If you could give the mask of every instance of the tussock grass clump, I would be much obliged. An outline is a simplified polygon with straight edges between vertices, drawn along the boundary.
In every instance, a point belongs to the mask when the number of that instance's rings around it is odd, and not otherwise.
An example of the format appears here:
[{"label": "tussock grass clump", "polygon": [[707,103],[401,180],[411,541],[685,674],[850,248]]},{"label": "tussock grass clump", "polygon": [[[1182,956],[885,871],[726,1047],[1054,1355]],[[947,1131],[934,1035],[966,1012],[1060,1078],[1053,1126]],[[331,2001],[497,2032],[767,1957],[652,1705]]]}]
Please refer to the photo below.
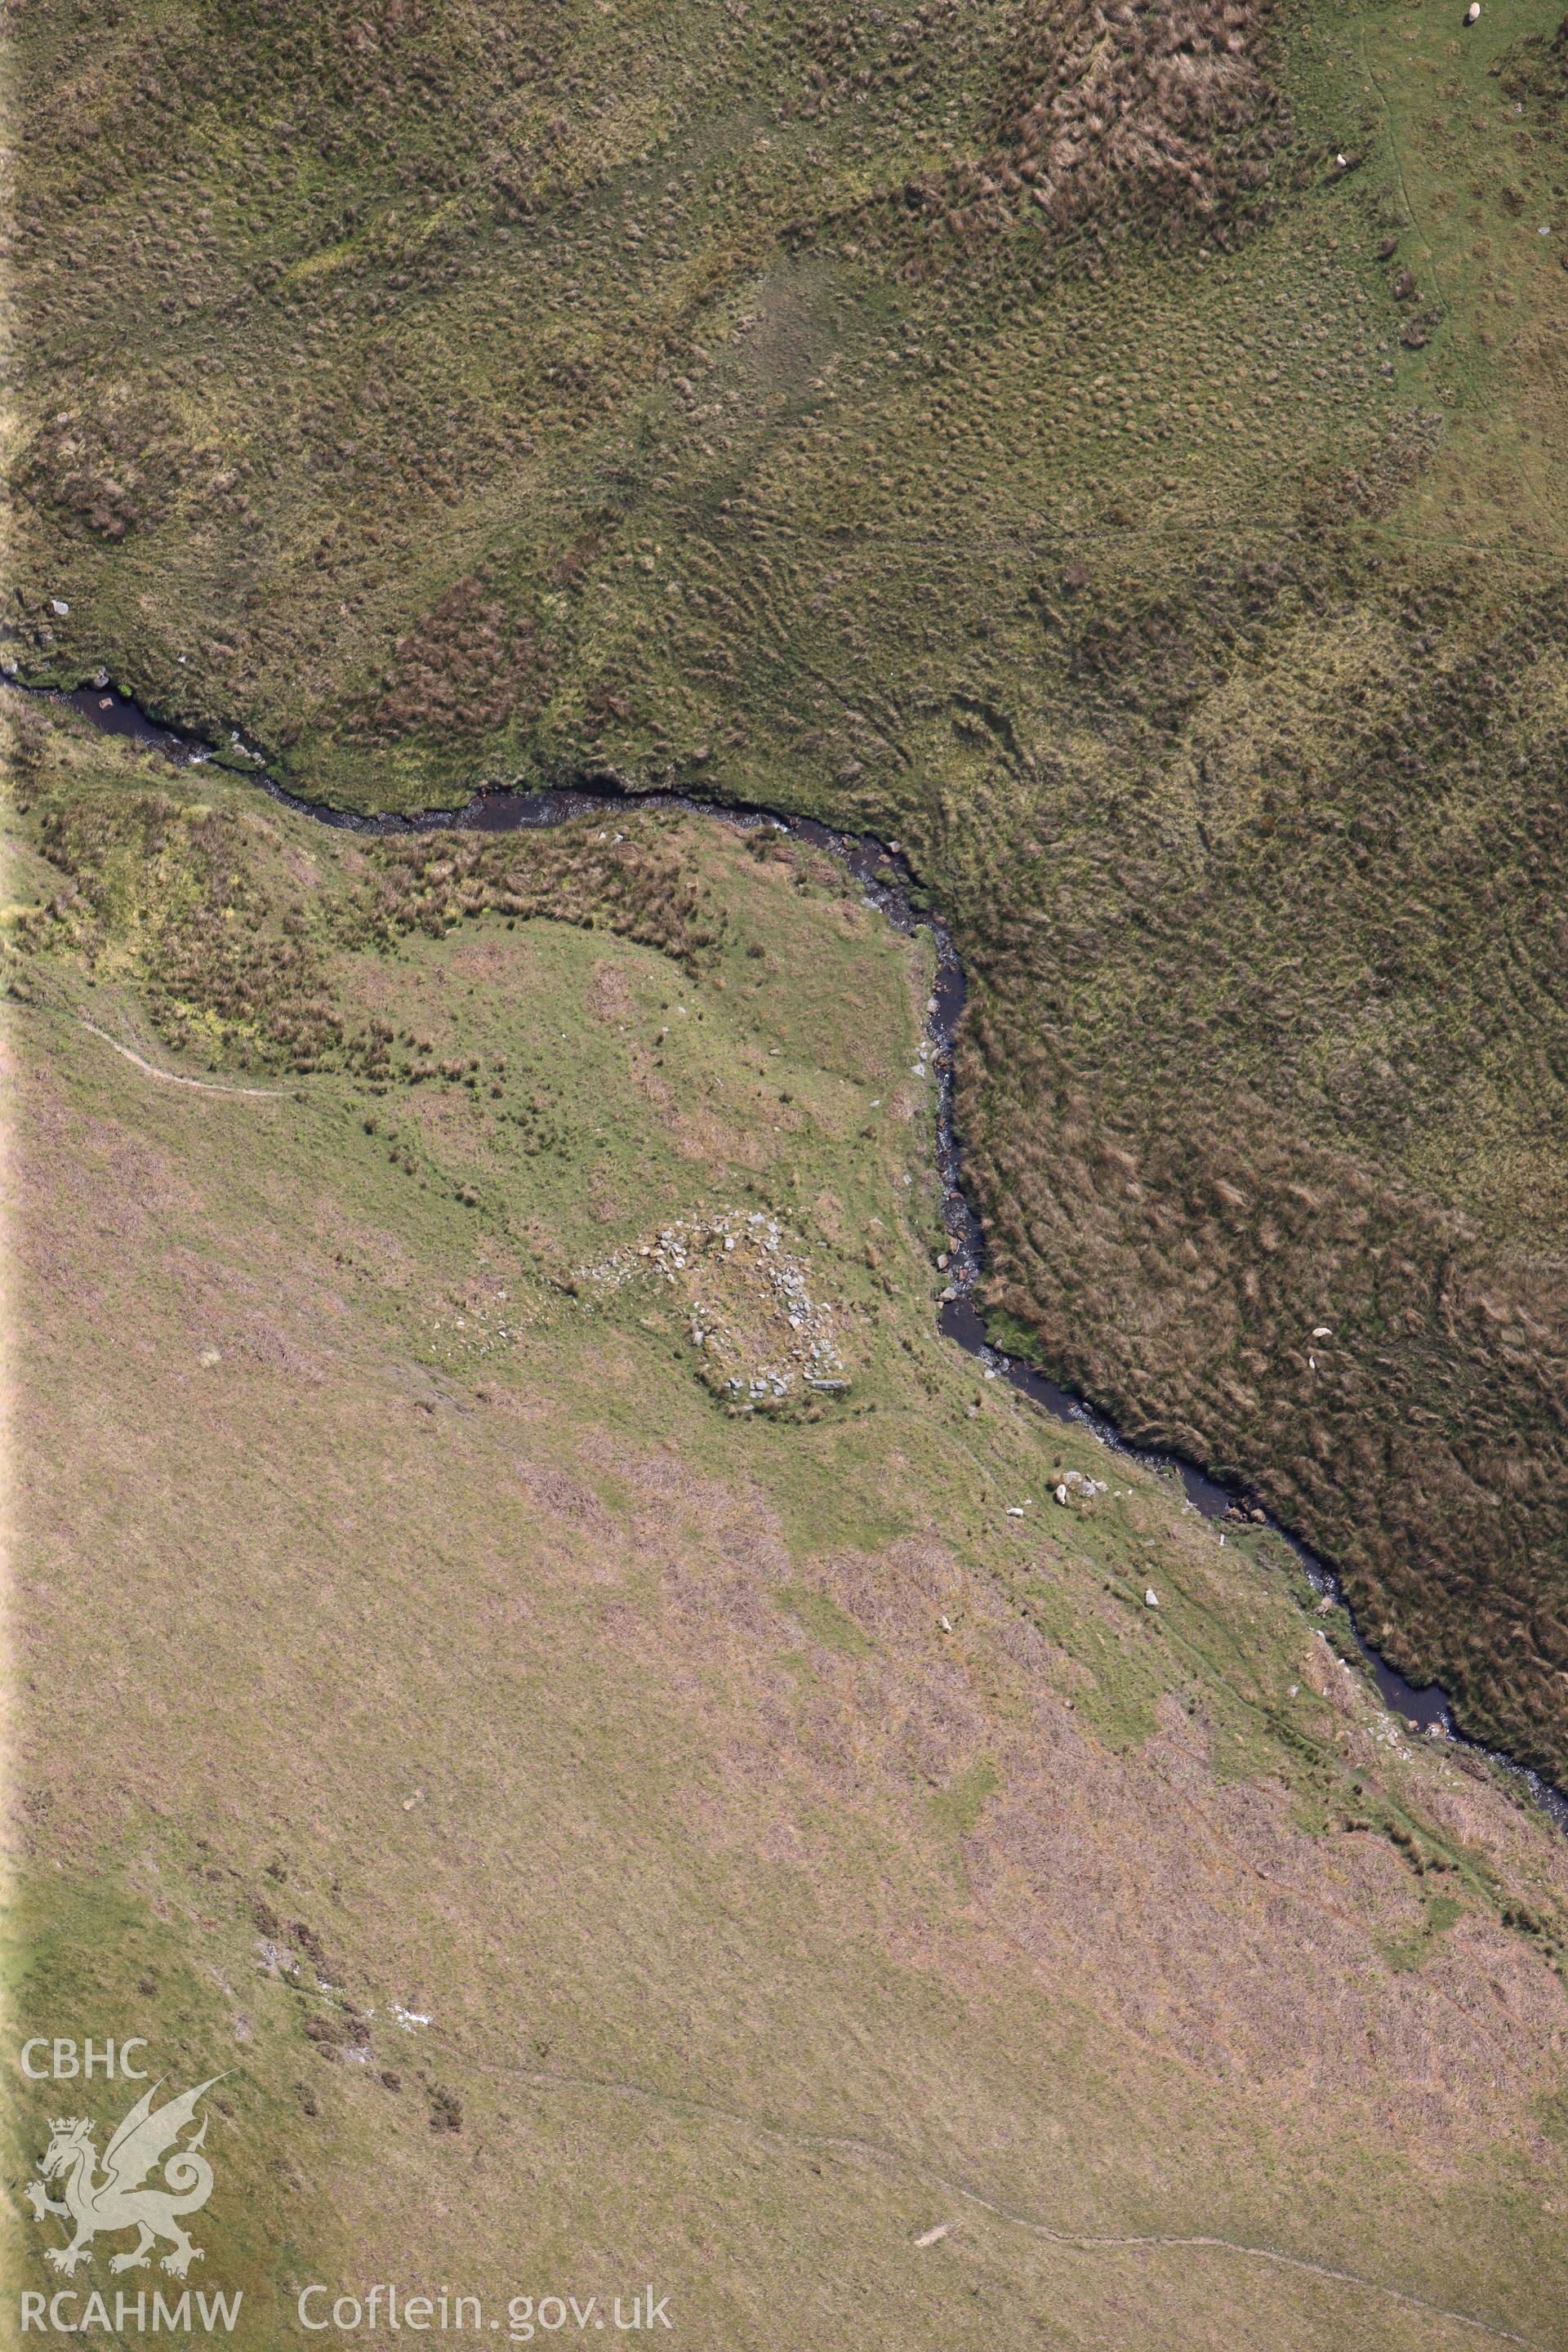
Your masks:
[{"label": "tussock grass clump", "polygon": [[1175,8],[1140,5],[1140,0],[1084,0],[1070,8],[1037,5],[1030,9],[1013,68],[1018,100],[995,145],[971,171],[957,227],[1001,226],[1033,205],[1059,231],[1088,226],[1112,232],[1134,224],[1174,242],[1257,216],[1272,155],[1287,135],[1281,103],[1264,67],[1266,10],[1254,0],[1188,0]]},{"label": "tussock grass clump", "polygon": [[542,647],[531,622],[525,615],[509,614],[504,602],[488,594],[472,575],[458,580],[408,635],[399,639],[390,684],[374,716],[381,730],[395,733],[474,734],[500,728],[516,716],[535,710],[542,698],[543,673],[549,648]]},{"label": "tussock grass clump", "polygon": [[[404,1057],[387,1022],[349,1023],[339,1005],[331,959],[341,949],[389,948],[413,932],[437,939],[482,914],[602,928],[670,955],[695,971],[711,958],[724,935],[725,913],[657,824],[604,842],[588,823],[558,833],[484,842],[458,834],[427,835],[374,845],[366,871],[335,892],[308,887],[283,860],[258,857],[255,827],[235,810],[177,800],[164,791],[81,789],[41,800],[35,817],[37,845],[62,882],[47,900],[19,917],[16,939],[25,950],[77,952],[93,971],[136,977],[159,1033],[173,1046],[223,1062],[308,1073],[331,1066],[376,1080],[416,1083],[430,1073],[416,1050]],[[25,797],[49,773],[47,720],[24,709],[15,730]]]},{"label": "tussock grass clump", "polygon": [[724,935],[725,913],[654,827],[607,844],[591,820],[561,832],[482,842],[456,833],[423,836],[382,845],[377,857],[378,873],[357,904],[355,919],[386,942],[415,929],[436,938],[461,920],[491,912],[514,919],[545,917],[591,929],[599,925],[691,964],[710,956]]},{"label": "tussock grass clump", "polygon": [[174,1046],[308,1072],[347,1045],[343,1019],[331,1001],[320,942],[298,904],[279,900],[256,878],[253,844],[233,812],[174,801],[162,792],[76,797],[43,811],[37,837],[44,856],[67,879],[51,902],[23,920],[19,939],[35,949],[75,949],[93,970],[129,969],[144,982],[149,1010],[161,1034]]},{"label": "tussock grass clump", "polygon": [[1531,99],[1550,110],[1568,110],[1568,15],[1552,36],[1529,35],[1510,53],[1501,80],[1505,95],[1517,102]]},{"label": "tussock grass clump", "polygon": [[[1046,1361],[1106,1403],[1141,1437],[1173,1445],[1254,1488],[1338,1563],[1372,1637],[1417,1680],[1436,1677],[1456,1692],[1466,1724],[1556,1774],[1568,1752],[1568,1287],[1560,1250],[1568,1181],[1558,1141],[1568,1112],[1568,941],[1551,882],[1568,849],[1557,677],[1542,650],[1568,633],[1560,593],[1479,614],[1463,657],[1434,658],[1441,630],[1460,621],[1458,585],[1429,578],[1391,593],[1378,652],[1333,685],[1309,755],[1258,727],[1240,746],[1208,732],[1189,785],[1206,814],[1189,833],[1143,788],[1132,827],[1060,779],[1057,827],[1010,878],[1008,902],[972,915],[976,1000],[956,1073],[973,1181],[992,1243],[987,1305]],[[1147,611],[1085,625],[1083,658],[1110,720],[1117,700],[1169,710],[1172,648],[1199,633]],[[1315,591],[1312,566],[1257,571],[1237,593],[1237,620]],[[1234,657],[1209,639],[1206,665]]]},{"label": "tussock grass clump", "polygon": [[[145,394],[55,415],[34,440],[17,474],[18,488],[54,512],[67,529],[84,523],[105,540],[118,540],[144,522],[162,519],[185,481],[196,481],[201,454],[190,448],[164,399]],[[223,487],[232,490],[238,476],[231,472]]]}]

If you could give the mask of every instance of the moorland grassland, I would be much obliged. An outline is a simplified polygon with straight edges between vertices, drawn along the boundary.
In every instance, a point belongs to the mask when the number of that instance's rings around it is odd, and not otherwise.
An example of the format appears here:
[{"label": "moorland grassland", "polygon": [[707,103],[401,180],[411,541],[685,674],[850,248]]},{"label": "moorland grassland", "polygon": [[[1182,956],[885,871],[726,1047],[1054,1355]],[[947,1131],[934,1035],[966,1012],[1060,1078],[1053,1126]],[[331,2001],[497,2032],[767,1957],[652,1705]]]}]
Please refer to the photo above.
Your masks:
[{"label": "moorland grassland", "polygon": [[1568,36],[1557,0],[1488,0],[1478,25],[1434,0],[1237,0],[1162,8],[999,0],[858,7],[653,0],[210,0],[181,8],[44,0],[10,15],[8,472],[15,496],[7,656],[35,682],[109,675],[161,713],[254,740],[301,791],[363,807],[442,804],[486,780],[607,774],[815,812],[899,839],[953,923],[974,983],[960,1105],[1002,1328],[1120,1417],[1247,1483],[1338,1563],[1376,1639],[1414,1675],[1442,1677],[1471,1727],[1558,1774],[1568,1766],[1568,1292],[1565,1288],[1564,547],[1568,545]]},{"label": "moorland grassland", "polygon": [[[244,2343],[403,2342],[300,2331],[301,2286],[606,2300],[655,2286],[690,2346],[1201,2347],[1245,2352],[1407,2352],[1560,2340],[1568,2185],[1568,1864],[1563,1841],[1485,1761],[1386,1715],[1348,1633],[1269,1531],[1203,1521],[1166,1479],[1050,1421],[939,1338],[931,1079],[916,1076],[931,942],[899,937],[830,859],[776,835],[648,809],[532,835],[370,840],[314,825],[215,767],[176,770],[44,703],[6,702],[6,1225],[14,1245],[11,1893],[4,1985],[18,2034],[142,2034],[157,2073],[213,2090],[196,2287],[245,2292]],[[54,2286],[20,2199],[63,2096],[107,2114],[111,2087],[40,2082],[7,2103],[7,2284]],[[834,1348],[839,1385],[809,1387],[800,1330]]]}]

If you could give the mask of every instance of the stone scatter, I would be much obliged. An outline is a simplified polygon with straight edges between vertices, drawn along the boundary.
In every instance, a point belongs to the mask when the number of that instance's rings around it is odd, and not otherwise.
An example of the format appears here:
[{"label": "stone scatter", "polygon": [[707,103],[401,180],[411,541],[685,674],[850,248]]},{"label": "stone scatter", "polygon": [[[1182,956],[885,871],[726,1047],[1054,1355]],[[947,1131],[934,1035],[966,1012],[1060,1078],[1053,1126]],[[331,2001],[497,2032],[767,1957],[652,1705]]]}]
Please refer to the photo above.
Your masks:
[{"label": "stone scatter", "polygon": [[809,1261],[791,1245],[787,1225],[772,1213],[723,1209],[710,1216],[675,1220],[652,1237],[576,1271],[579,1284],[604,1291],[641,1284],[677,1297],[684,1330],[704,1383],[740,1412],[771,1410],[808,1396],[843,1393],[852,1385],[840,1344],[843,1327],[850,1310],[845,1303],[813,1296]]}]

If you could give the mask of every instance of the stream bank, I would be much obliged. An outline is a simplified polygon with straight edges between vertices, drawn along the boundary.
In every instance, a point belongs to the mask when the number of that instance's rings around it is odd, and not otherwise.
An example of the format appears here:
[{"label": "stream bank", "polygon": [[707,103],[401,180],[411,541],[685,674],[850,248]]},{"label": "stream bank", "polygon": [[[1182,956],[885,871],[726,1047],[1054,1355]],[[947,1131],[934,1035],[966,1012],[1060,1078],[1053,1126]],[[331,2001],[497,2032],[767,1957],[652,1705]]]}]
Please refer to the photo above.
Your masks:
[{"label": "stream bank", "polygon": [[[1464,1740],[1455,1724],[1449,1696],[1438,1685],[1415,1686],[1363,1638],[1330,1566],[1248,1496],[1228,1487],[1178,1454],[1131,1444],[1112,1422],[1035,1368],[993,1346],[973,1297],[984,1265],[984,1236],[963,1187],[962,1150],[953,1120],[952,1052],[967,994],[963,968],[947,924],[916,904],[918,882],[897,844],[836,831],[816,819],[700,800],[662,790],[639,794],[608,780],[578,786],[485,790],[459,809],[365,817],[292,794],[267,772],[263,757],[234,734],[234,751],[250,761],[249,780],[279,803],[318,824],[378,836],[451,829],[492,833],[548,828],[616,805],[676,809],[750,829],[764,824],[837,858],[871,904],[907,937],[928,926],[936,946],[936,971],[926,1009],[925,1060],[936,1080],[935,1156],[948,1247],[937,1321],[943,1335],[979,1362],[984,1377],[1004,1379],[1048,1415],[1087,1430],[1109,1448],[1161,1475],[1179,1476],[1189,1505],[1207,1520],[1270,1528],[1289,1546],[1315,1591],[1339,1606],[1385,1704],[1414,1732],[1467,1746],[1518,1777],[1559,1828],[1568,1832],[1568,1797],[1507,1756]],[[27,688],[11,677],[12,689],[64,703],[105,732],[130,739],[184,768],[210,762],[213,747],[194,735],[163,725],[104,683],[62,691]]]}]

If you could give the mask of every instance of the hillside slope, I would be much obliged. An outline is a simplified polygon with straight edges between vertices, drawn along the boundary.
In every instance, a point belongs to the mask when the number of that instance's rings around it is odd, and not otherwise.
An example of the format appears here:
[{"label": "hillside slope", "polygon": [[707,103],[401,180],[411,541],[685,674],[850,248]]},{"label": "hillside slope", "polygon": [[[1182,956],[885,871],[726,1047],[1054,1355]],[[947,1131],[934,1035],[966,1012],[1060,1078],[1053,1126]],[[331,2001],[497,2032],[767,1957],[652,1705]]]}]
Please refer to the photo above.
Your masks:
[{"label": "hillside slope", "polygon": [[[10,2020],[26,2033],[147,2036],[146,2063],[181,2086],[216,2074],[199,2286],[247,2294],[243,2341],[300,2344],[300,2290],[472,2293],[490,2319],[517,2298],[667,2296],[675,2342],[705,2347],[1209,2346],[1328,2352],[1561,2340],[1568,2179],[1568,1871],[1563,1843],[1474,1758],[1391,1721],[1276,1538],[1198,1520],[1179,1490],[1041,1416],[935,1336],[927,1090],[911,1076],[928,966],[822,858],[685,818],[482,840],[371,844],[306,824],[210,771],[182,772],[34,719],[10,848],[8,1221],[18,1252]],[[62,2089],[46,2080],[11,2102],[11,2284],[36,2290],[60,2226],[20,2211]],[[832,1344],[844,1386],[808,1391],[786,1351]],[[115,2085],[73,2093],[105,2116]]]},{"label": "hillside slope", "polygon": [[1392,1655],[1453,1685],[1468,1722],[1555,1772],[1568,1768],[1568,1456],[1564,1455],[1563,815],[1568,47],[1554,0],[1490,0],[1475,28],[1397,6],[1079,10],[1013,0],[832,14],[817,8],[238,5],[33,11],[18,32],[11,455],[18,512],[10,656],[35,678],[111,674],[162,711],[249,735],[308,792],[368,805],[438,803],[488,777],[605,772],[832,814],[900,839],[952,917],[978,987],[963,1110],[994,1249],[994,1306],[1060,1375],[1251,1484],[1334,1559]]}]

